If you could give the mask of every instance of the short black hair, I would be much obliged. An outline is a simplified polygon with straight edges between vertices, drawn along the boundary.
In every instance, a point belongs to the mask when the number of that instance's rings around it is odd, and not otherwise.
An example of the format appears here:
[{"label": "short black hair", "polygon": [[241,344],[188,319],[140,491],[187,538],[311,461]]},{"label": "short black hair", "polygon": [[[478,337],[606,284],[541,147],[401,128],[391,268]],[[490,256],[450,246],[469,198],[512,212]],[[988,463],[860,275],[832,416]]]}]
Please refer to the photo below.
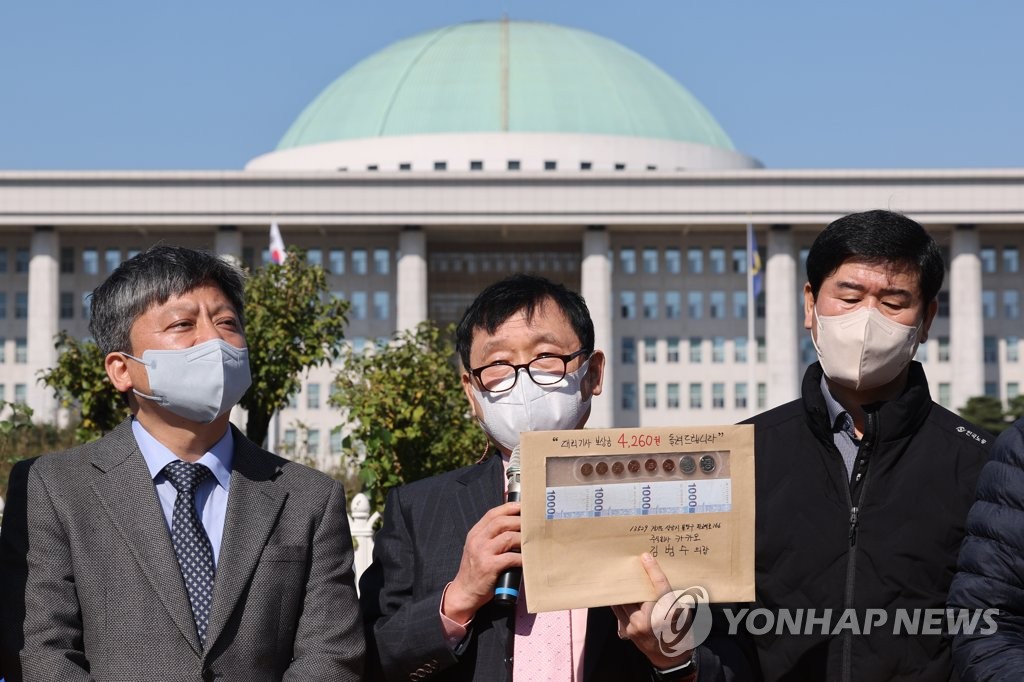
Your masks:
[{"label": "short black hair", "polygon": [[240,323],[244,324],[244,275],[241,270],[222,258],[206,252],[178,246],[156,245],[120,264],[109,277],[92,292],[90,331],[96,343],[104,355],[117,351],[131,352],[130,331],[135,321],[153,305],[162,304],[174,296],[181,296],[203,285],[213,285],[221,290],[235,309]]},{"label": "short black hair", "polygon": [[871,264],[885,264],[897,267],[904,267],[917,274],[923,301],[927,304],[936,298],[944,279],[945,267],[941,251],[932,236],[917,222],[903,215],[885,210],[873,210],[847,215],[832,222],[816,238],[808,254],[806,265],[807,277],[815,300],[825,279],[835,273],[844,262],[852,259]]},{"label": "short black hair", "polygon": [[589,310],[583,297],[564,286],[539,276],[523,274],[516,274],[488,286],[481,292],[466,310],[456,330],[456,349],[464,368],[470,369],[470,350],[475,330],[482,329],[491,335],[505,322],[519,311],[525,311],[527,319],[532,319],[536,308],[548,299],[552,300],[565,316],[581,342],[583,350],[594,351],[594,328]]}]

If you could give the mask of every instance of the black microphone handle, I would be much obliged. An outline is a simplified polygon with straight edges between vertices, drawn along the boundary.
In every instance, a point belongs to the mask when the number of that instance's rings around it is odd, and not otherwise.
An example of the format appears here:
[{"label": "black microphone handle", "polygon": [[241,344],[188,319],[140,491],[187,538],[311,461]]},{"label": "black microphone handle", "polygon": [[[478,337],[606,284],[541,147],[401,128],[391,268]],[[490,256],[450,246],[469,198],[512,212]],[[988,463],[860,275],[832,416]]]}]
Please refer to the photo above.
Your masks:
[{"label": "black microphone handle", "polygon": [[[494,602],[500,605],[512,606],[516,605],[519,595],[522,570],[520,566],[506,570],[500,575],[495,588]],[[508,502],[514,502],[520,501],[520,494],[518,490],[508,492]]]}]

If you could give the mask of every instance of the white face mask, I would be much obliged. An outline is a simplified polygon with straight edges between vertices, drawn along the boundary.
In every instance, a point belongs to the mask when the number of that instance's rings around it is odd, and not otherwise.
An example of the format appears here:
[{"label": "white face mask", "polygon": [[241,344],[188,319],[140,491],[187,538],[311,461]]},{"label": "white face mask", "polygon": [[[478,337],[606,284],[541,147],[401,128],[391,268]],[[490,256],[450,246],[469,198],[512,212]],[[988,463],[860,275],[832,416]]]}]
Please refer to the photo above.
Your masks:
[{"label": "white face mask", "polygon": [[521,369],[515,385],[511,390],[500,393],[481,391],[474,383],[473,390],[481,412],[480,421],[486,433],[497,443],[508,450],[512,450],[519,442],[521,432],[544,430],[562,430],[575,428],[590,406],[590,399],[581,400],[581,382],[589,367],[589,359],[576,370],[568,373],[559,383],[546,386],[537,385],[530,377],[526,369]]},{"label": "white face mask", "polygon": [[908,326],[890,320],[875,308],[862,308],[846,314],[831,316],[822,316],[815,310],[817,322],[817,339],[812,338],[825,374],[832,381],[855,390],[875,389],[893,380],[908,366],[918,347],[920,325]]},{"label": "white face mask", "polygon": [[251,383],[247,349],[234,347],[221,339],[214,339],[192,347],[172,350],[145,350],[141,359],[126,353],[121,354],[146,366],[151,396],[132,389],[136,395],[159,404],[178,416],[197,423],[210,423],[230,409],[240,400]]}]

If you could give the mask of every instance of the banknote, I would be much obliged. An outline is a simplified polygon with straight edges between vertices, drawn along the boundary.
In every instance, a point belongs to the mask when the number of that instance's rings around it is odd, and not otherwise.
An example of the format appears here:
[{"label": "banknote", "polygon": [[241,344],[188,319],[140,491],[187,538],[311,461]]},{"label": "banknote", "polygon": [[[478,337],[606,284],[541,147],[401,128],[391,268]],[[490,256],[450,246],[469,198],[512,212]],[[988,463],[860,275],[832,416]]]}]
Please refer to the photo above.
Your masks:
[{"label": "banknote", "polygon": [[546,486],[545,515],[548,520],[637,515],[641,516],[713,513],[732,511],[732,482],[727,477],[703,480],[676,480],[613,482],[599,484],[552,486]]}]

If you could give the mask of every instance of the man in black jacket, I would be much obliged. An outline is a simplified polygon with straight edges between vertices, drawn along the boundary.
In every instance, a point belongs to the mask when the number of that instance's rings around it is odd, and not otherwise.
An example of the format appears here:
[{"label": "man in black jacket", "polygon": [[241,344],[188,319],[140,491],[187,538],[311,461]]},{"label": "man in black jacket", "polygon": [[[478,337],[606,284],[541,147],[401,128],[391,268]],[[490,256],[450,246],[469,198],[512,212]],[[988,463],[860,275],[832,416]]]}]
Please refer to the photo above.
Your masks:
[{"label": "man in black jacket", "polygon": [[[766,680],[948,680],[952,673],[949,635],[931,633],[945,629],[944,607],[975,486],[992,438],[932,401],[922,366],[912,360],[935,315],[945,269],[938,246],[917,222],[889,211],[869,211],[837,219],[819,235],[808,254],[804,325],[811,333],[820,361],[810,366],[804,376],[801,398],[749,420],[756,426],[757,558],[757,606],[773,613],[771,629],[755,637],[761,671]],[[942,615],[939,628],[924,619]],[[763,631],[764,618],[758,618],[756,632]],[[784,618],[802,618],[796,625]]]}]

